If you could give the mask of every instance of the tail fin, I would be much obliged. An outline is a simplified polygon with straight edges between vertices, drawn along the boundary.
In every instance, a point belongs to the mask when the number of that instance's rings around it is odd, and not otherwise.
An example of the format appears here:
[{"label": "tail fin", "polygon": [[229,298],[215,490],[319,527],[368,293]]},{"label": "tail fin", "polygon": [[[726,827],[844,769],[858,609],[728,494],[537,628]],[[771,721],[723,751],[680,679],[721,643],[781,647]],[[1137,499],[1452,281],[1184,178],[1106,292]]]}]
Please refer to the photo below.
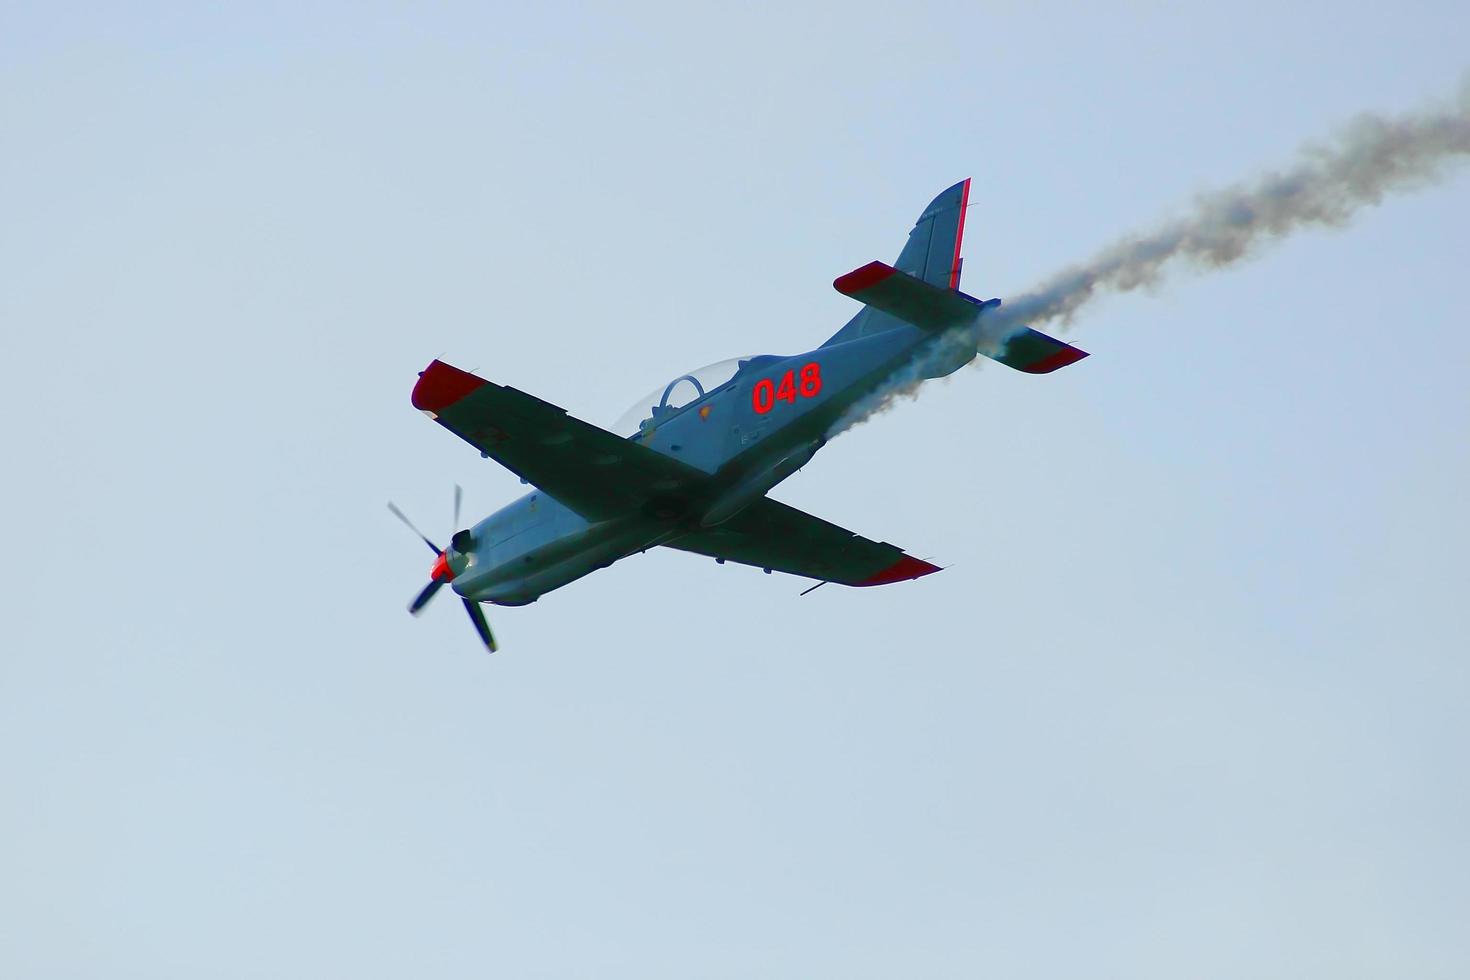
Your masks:
[{"label": "tail fin", "polygon": [[[960,255],[971,179],[967,178],[943,191],[931,201],[919,217],[894,265],[897,269],[925,282],[942,288],[958,289],[962,262]],[[822,346],[830,346],[897,326],[893,319],[876,310],[864,308]]]},{"label": "tail fin", "polygon": [[950,289],[958,289],[961,270],[961,248],[971,179],[967,178],[942,192],[929,204],[916,223],[894,267],[930,284]]}]

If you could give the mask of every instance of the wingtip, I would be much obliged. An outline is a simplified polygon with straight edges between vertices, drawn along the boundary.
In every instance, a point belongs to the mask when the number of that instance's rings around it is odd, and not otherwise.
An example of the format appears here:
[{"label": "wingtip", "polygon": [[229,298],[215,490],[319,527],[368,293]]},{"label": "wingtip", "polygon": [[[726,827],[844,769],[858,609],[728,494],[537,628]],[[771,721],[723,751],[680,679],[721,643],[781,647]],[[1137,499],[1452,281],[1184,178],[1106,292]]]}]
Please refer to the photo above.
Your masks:
[{"label": "wingtip", "polygon": [[1077,362],[1089,356],[1089,352],[1068,345],[1042,360],[1021,368],[1025,373],[1038,374],[1047,374]]},{"label": "wingtip", "polygon": [[860,587],[865,587],[881,585],[916,579],[942,570],[940,567],[926,561],[904,554],[897,562],[867,579],[856,584]]},{"label": "wingtip", "polygon": [[880,261],[873,261],[834,280],[833,286],[839,292],[850,296],[864,291],[892,276],[896,270],[892,267]]},{"label": "wingtip", "polygon": [[436,359],[421,373],[411,395],[412,404],[421,411],[436,413],[459,401],[486,383],[483,379]]}]

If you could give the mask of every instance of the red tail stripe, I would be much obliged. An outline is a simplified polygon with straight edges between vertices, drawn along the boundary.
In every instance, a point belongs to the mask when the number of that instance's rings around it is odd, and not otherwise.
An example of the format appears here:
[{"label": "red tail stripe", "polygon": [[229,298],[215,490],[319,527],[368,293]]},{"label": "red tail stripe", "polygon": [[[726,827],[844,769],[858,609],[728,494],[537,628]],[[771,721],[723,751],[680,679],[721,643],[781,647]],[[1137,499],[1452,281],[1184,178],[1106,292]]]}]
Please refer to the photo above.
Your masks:
[{"label": "red tail stripe", "polygon": [[961,265],[961,250],[968,204],[968,197],[972,178],[968,178],[964,181],[962,193],[949,286],[950,289],[958,289]]}]

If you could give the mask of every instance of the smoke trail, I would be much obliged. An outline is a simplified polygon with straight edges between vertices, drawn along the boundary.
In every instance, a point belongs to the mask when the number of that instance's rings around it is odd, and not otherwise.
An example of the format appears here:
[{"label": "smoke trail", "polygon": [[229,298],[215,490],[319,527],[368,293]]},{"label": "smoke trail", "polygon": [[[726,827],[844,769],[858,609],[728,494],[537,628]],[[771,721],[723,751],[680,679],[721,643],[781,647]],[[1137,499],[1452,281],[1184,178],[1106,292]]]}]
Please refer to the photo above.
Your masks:
[{"label": "smoke trail", "polygon": [[1004,318],[1014,324],[1070,323],[1078,311],[1101,292],[1125,292],[1158,283],[1166,265],[1176,258],[1202,269],[1222,268],[1250,255],[1261,245],[1307,227],[1343,226],[1361,207],[1378,204],[1386,194],[1429,184],[1441,177],[1444,165],[1470,154],[1470,83],[1467,79],[1454,103],[1447,107],[1393,116],[1362,114],[1337,133],[1326,145],[1306,145],[1290,168],[1198,197],[1192,212],[1147,233],[1126,237],[1098,253],[1089,261],[1060,273],[1004,307]]},{"label": "smoke trail", "polygon": [[[828,439],[891,409],[900,398],[916,399],[922,386],[942,372],[953,371],[956,364],[962,364],[978,350],[999,352],[1003,347],[1008,329],[980,331],[978,324],[968,324],[944,332],[888,378],[883,384],[854,403],[829,429],[827,435]],[[942,380],[948,380],[949,374],[945,373]]]},{"label": "smoke trail", "polygon": [[953,330],[844,415],[832,429],[831,436],[889,410],[900,397],[916,398],[934,363],[946,363],[960,346],[990,354],[1002,348],[1007,338],[1023,327],[1049,323],[1070,324],[1079,310],[1102,293],[1129,291],[1158,284],[1173,259],[1201,269],[1222,268],[1252,255],[1259,246],[1303,228],[1343,226],[1361,207],[1378,204],[1388,193],[1427,185],[1443,177],[1446,165],[1470,155],[1470,79],[1469,75],[1450,105],[1395,116],[1359,115],[1324,144],[1307,144],[1288,169],[1198,196],[1191,212],[1150,231],[1125,237],[1082,264],[1066,269],[977,322]]}]

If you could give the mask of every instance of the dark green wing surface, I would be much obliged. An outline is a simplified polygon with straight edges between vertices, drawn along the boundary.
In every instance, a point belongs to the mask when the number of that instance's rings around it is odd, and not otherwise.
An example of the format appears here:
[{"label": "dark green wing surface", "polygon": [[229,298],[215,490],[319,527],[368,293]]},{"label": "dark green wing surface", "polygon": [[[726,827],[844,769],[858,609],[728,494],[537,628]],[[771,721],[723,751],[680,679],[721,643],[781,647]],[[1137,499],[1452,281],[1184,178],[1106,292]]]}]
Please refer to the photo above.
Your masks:
[{"label": "dark green wing surface", "polygon": [[881,585],[915,578],[941,570],[936,566],[913,557],[891,544],[872,541],[824,520],[765,497],[720,526],[686,534],[667,543],[667,547],[815,579],[856,586]]},{"label": "dark green wing surface", "polygon": [[663,454],[568,415],[565,410],[511,387],[498,385],[436,360],[421,374],[412,394],[413,405],[481,452],[589,520],[603,520],[623,514],[655,498],[679,494],[708,478],[703,472]]}]

